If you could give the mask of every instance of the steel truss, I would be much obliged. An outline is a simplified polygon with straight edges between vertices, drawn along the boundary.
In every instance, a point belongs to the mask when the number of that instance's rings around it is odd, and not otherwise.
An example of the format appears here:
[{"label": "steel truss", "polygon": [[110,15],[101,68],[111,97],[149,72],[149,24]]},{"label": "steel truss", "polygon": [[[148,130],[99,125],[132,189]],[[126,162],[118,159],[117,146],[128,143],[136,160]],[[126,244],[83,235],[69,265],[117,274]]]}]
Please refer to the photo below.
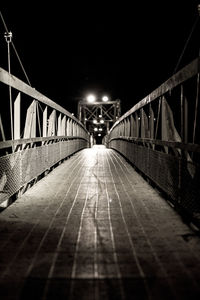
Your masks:
[{"label": "steel truss", "polygon": [[118,99],[114,101],[109,101],[105,102],[101,101],[96,101],[92,103],[89,103],[83,100],[78,102],[78,115],[79,121],[83,123],[91,134],[95,137],[99,135],[103,136],[107,134],[107,133],[114,123],[118,120],[121,115],[121,101]]}]

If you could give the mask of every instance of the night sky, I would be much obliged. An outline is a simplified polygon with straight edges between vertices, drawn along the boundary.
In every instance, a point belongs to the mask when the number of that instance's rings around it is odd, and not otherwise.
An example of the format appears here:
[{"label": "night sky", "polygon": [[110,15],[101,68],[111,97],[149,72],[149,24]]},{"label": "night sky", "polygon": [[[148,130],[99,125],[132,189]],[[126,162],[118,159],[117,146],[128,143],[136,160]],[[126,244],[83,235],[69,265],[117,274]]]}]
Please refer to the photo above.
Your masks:
[{"label": "night sky", "polygon": [[[1,10],[8,28],[13,34],[13,41],[25,68],[32,86],[48,97],[76,115],[78,101],[85,97],[90,91],[100,97],[104,94],[108,95],[112,100],[121,99],[123,113],[156,88],[173,74],[174,70],[193,25],[198,15],[197,8],[198,1],[192,0],[180,1],[117,1],[113,4],[108,1],[77,2],[73,1],[73,5],[68,1],[52,1],[44,6],[34,1],[11,4],[5,3]],[[198,55],[200,30],[197,24],[179,67],[188,63]],[[7,69],[7,50],[4,38],[4,29],[1,21],[0,28],[0,52],[1,67]],[[13,51],[11,55],[11,72],[22,80],[26,80]]]}]

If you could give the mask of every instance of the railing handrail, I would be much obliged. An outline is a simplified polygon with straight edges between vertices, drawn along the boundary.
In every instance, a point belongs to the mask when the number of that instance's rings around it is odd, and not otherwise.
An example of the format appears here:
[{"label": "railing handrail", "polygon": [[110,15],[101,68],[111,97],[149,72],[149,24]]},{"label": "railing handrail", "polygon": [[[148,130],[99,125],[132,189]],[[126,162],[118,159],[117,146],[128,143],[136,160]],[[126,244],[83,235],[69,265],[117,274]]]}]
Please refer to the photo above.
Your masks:
[{"label": "railing handrail", "polygon": [[140,138],[128,137],[121,136],[117,137],[114,137],[110,139],[109,140],[110,143],[113,140],[124,140],[132,142],[141,143],[148,143],[154,145],[171,147],[172,148],[176,148],[182,150],[191,152],[195,152],[200,153],[200,145],[196,144],[189,143],[185,143],[172,141],[165,141],[153,139],[147,138]]},{"label": "railing handrail", "polygon": [[114,123],[109,132],[111,132],[115,126],[132,114],[146,105],[153,101],[167,92],[171,90],[185,81],[191,78],[200,72],[200,57],[199,57],[195,59],[189,64],[180,70],[166,81],[162,84],[156,89],[136,104],[129,110],[124,114]]},{"label": "railing handrail", "polygon": [[86,131],[87,131],[84,126],[78,119],[65,109],[35,89],[13,75],[8,73],[7,71],[0,67],[0,82],[12,87],[25,94],[52,108],[64,114],[72,119],[77,123]]},{"label": "railing handrail", "polygon": [[43,142],[48,141],[52,141],[59,140],[57,141],[64,140],[81,139],[88,141],[87,140],[87,139],[83,137],[79,136],[53,136],[49,137],[41,137],[25,139],[11,140],[4,141],[0,141],[0,150],[3,149],[5,149],[11,147],[16,147],[20,145],[24,145],[27,144]]}]

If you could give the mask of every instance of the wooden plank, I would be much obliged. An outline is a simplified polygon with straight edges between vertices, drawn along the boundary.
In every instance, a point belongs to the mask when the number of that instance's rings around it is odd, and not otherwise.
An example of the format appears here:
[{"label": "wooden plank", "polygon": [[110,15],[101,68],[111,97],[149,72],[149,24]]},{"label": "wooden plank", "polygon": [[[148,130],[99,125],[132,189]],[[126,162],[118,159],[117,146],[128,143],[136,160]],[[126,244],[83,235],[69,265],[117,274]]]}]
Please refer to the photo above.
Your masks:
[{"label": "wooden plank", "polygon": [[183,299],[199,299],[200,291],[198,282],[200,274],[200,262],[199,258],[200,246],[199,238],[168,204],[127,162],[124,158],[114,151],[100,147],[95,147],[80,152],[61,165],[26,193],[13,205],[1,213],[0,229],[1,233],[1,272],[0,276],[1,296],[6,299],[29,299],[30,295],[34,295],[34,299],[47,299],[52,298],[65,299],[133,299],[133,295],[138,299]]}]

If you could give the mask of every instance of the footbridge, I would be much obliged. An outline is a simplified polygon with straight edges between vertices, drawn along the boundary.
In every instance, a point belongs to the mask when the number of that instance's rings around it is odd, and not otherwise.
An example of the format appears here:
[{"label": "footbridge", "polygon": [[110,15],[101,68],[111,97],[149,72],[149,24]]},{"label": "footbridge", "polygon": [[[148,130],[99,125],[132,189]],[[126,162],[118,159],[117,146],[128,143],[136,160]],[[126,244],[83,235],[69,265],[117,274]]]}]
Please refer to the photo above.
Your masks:
[{"label": "footbridge", "polygon": [[1,135],[0,148],[0,293],[0,299],[154,299],[200,299],[200,241],[199,237],[200,219],[200,132],[199,81],[200,61],[199,57],[175,74],[116,121],[103,140],[103,145],[90,145],[90,135],[83,124],[77,118],[62,107],[10,73],[0,67],[1,96],[0,131]]}]

